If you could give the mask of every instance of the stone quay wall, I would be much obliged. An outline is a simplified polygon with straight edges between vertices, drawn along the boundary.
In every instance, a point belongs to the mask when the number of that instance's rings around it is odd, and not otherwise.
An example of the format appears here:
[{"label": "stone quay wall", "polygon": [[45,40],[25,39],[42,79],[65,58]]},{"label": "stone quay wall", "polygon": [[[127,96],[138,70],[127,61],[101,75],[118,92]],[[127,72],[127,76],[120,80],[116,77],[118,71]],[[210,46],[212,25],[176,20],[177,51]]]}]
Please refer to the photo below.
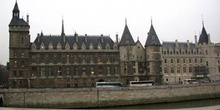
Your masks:
[{"label": "stone quay wall", "polygon": [[0,94],[3,98],[3,102],[4,106],[9,107],[26,107],[49,108],[87,108],[94,107],[96,108],[101,107],[114,106],[133,105],[142,104],[157,103],[172,102],[192,100],[212,98],[216,98],[220,97],[220,83],[212,83],[208,84],[204,84],[184,85],[162,86],[140,87],[134,87],[112,88],[81,88],[75,89],[77,88],[65,89],[4,89],[0,90]]}]

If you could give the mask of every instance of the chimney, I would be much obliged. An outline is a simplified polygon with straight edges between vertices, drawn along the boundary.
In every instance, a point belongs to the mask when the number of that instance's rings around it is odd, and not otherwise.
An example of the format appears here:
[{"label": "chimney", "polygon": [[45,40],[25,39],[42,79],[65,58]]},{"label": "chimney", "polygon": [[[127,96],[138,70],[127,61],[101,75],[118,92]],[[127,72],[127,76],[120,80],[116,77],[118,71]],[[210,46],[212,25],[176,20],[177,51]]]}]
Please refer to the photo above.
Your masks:
[{"label": "chimney", "polygon": [[116,44],[118,44],[118,34],[116,34]]},{"label": "chimney", "polygon": [[178,40],[176,38],[175,43],[175,44],[178,49]]},{"label": "chimney", "polygon": [[26,21],[29,25],[29,15],[27,15],[27,19],[26,17],[27,20]]},{"label": "chimney", "polygon": [[198,44],[197,39],[197,35],[193,36],[195,37],[195,44],[197,45]]},{"label": "chimney", "polygon": [[101,34],[101,43],[105,42],[103,40],[103,34]]},{"label": "chimney", "polygon": [[87,34],[85,34],[85,42],[87,42]]},{"label": "chimney", "polygon": [[187,47],[190,48],[189,41],[188,39],[187,42]]},{"label": "chimney", "polygon": [[78,35],[75,31],[75,38],[77,44],[78,41]]},{"label": "chimney", "polygon": [[208,44],[212,43],[211,42],[210,38],[210,34],[208,34]]},{"label": "chimney", "polygon": [[40,42],[40,34],[38,32],[37,37],[38,42]]}]

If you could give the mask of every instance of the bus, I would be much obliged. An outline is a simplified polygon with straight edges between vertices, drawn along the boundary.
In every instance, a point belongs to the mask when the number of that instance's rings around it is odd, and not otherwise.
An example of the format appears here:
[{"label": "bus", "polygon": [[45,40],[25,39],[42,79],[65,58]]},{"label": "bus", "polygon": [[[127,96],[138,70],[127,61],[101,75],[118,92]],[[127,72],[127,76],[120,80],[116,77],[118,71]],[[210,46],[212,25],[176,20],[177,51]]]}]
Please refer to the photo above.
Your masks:
[{"label": "bus", "polygon": [[130,87],[139,86],[153,86],[153,80],[149,80],[145,81],[130,81]]},{"label": "bus", "polygon": [[111,87],[109,88],[114,87],[122,87],[122,83],[118,82],[96,82],[96,87],[98,87],[96,88],[105,87],[103,88],[108,87],[106,88]]},{"label": "bus", "polygon": [[183,84],[197,84],[198,82],[198,80],[194,79],[184,79]]}]

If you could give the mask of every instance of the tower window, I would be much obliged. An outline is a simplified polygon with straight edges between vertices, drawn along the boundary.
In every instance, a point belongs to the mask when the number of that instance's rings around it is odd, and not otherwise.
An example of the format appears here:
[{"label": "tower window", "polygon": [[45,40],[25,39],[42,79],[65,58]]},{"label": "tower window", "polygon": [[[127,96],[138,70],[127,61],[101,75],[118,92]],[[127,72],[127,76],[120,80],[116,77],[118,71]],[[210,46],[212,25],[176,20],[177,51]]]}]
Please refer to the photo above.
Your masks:
[{"label": "tower window", "polygon": [[21,38],[21,43],[24,44],[24,37]]},{"label": "tower window", "polygon": [[14,67],[17,67],[17,61],[14,61]]}]

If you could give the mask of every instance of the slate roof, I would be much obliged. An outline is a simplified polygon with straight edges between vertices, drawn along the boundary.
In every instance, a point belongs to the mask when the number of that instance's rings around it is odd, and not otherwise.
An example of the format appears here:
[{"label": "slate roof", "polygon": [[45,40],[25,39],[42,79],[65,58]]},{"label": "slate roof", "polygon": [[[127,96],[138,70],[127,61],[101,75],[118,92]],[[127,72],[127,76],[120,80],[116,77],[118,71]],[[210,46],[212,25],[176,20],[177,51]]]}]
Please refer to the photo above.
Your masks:
[{"label": "slate roof", "polygon": [[131,45],[135,44],[134,40],[131,34],[127,25],[126,23],[121,39],[119,43],[119,46],[130,44]]},{"label": "slate roof", "polygon": [[149,30],[147,39],[145,45],[145,47],[151,45],[161,45],[161,44],[158,37],[152,24],[151,25],[150,30]]},{"label": "slate roof", "polygon": [[203,25],[202,32],[199,38],[199,42],[197,43],[206,43],[207,45],[208,41],[208,35]]},{"label": "slate roof", "polygon": [[29,26],[29,25],[24,19],[20,19],[19,17],[19,19],[15,18],[13,18],[10,23],[9,26]]},{"label": "slate roof", "polygon": [[[165,48],[176,48],[176,42],[163,42],[162,47]],[[187,49],[188,48],[187,43],[188,42],[178,42],[178,48],[185,49]],[[193,43],[189,43],[190,47],[191,48],[195,48],[195,44]]]},{"label": "slate roof", "polygon": [[[73,49],[73,45],[76,43],[78,47],[78,49],[81,49],[83,42],[85,45],[87,50],[88,49],[89,49],[91,42],[93,45],[94,49],[98,49],[98,44],[100,43],[103,49],[105,49],[107,42],[109,45],[111,50],[112,48],[113,50],[114,42],[109,36],[86,36],[88,37],[84,36],[65,36],[66,40],[66,42],[63,42],[62,37],[60,36],[38,36],[33,43],[34,44],[36,45],[36,49],[40,49],[41,44],[44,43],[45,49],[47,50],[49,46],[50,43],[52,43],[53,47],[53,49],[56,49],[59,42],[61,45],[62,49],[65,49],[66,44],[68,43],[70,47],[70,49]],[[38,38],[40,38],[40,42],[38,42]],[[77,38],[75,37],[78,37],[78,43],[77,40],[76,41]],[[87,41],[85,40],[87,37]]]}]

